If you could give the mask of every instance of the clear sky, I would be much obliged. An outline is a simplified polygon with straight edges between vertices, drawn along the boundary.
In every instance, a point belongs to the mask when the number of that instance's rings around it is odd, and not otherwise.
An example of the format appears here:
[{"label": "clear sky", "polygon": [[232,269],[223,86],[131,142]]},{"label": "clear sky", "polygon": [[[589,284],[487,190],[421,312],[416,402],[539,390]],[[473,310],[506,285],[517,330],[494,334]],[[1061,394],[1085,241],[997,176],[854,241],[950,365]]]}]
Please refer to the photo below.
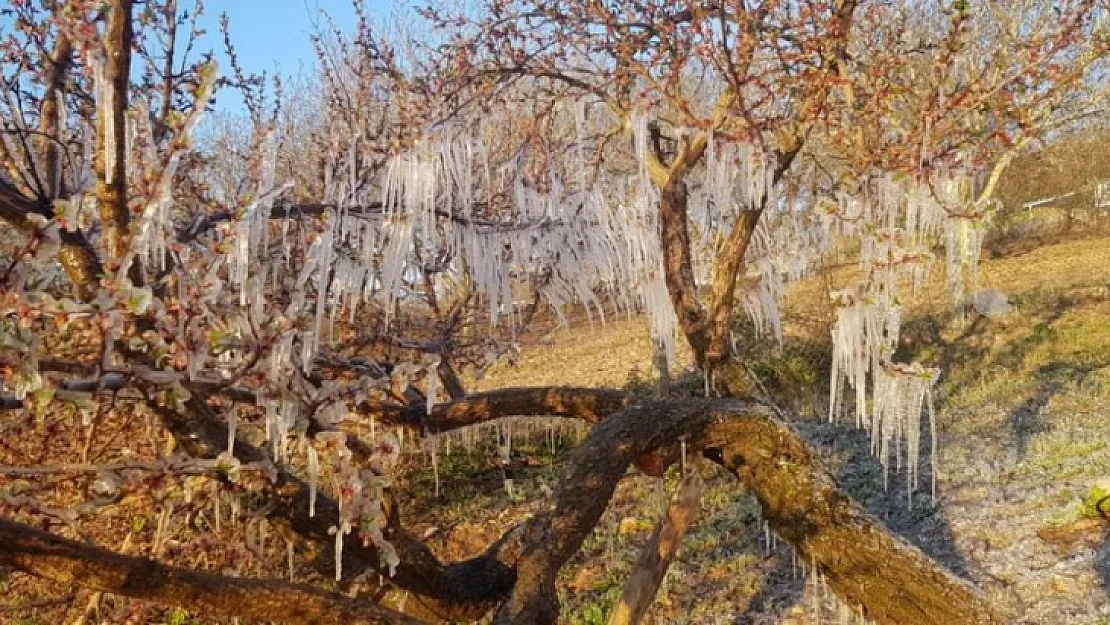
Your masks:
[{"label": "clear sky", "polygon": [[[322,10],[331,15],[339,26],[348,31],[353,27],[354,15],[350,0],[206,0],[203,22],[208,34],[200,43],[197,51],[215,50],[222,72],[228,71],[228,63],[223,53],[223,43],[219,28],[219,15],[226,12],[230,19],[232,39],[244,71],[256,73],[278,71],[286,75],[294,75],[301,71],[311,72],[314,64],[314,55],[309,35]],[[394,10],[407,11],[411,4],[406,0],[366,0],[367,13],[376,21],[386,21]],[[236,107],[239,100],[230,92],[226,92],[217,99],[217,108]]]}]

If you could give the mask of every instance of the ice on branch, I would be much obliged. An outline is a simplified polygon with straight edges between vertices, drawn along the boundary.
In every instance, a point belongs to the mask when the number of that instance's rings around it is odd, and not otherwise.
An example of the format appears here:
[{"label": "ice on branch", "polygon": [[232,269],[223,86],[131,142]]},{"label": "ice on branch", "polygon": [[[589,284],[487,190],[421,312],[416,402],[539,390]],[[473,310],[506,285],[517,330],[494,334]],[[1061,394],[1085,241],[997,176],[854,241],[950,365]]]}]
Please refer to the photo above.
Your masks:
[{"label": "ice on branch", "polygon": [[978,266],[986,229],[981,218],[954,215],[946,222],[945,235],[945,243],[947,262],[947,280],[951,304],[958,314],[964,314],[972,304],[972,297],[979,289]]},{"label": "ice on branch", "polygon": [[846,387],[855,393],[856,426],[865,427],[869,422],[867,407],[867,374],[891,356],[897,343],[900,324],[900,310],[886,293],[869,293],[859,288],[833,293],[834,302],[837,307],[837,318],[832,332],[833,344],[829,414],[830,421],[834,421],[841,414],[844,401],[843,393]]},{"label": "ice on branch", "polygon": [[935,498],[935,470],[936,434],[932,390],[939,376],[939,371],[916,364],[903,364],[885,363],[874,370],[874,391],[873,408],[870,421],[867,425],[872,441],[872,452],[879,460],[884,469],[884,487],[887,483],[892,459],[896,470],[900,470],[903,448],[906,456],[907,493],[910,498],[917,488],[921,448],[922,414],[927,410],[930,421],[929,428],[931,443],[933,475],[932,493]]}]

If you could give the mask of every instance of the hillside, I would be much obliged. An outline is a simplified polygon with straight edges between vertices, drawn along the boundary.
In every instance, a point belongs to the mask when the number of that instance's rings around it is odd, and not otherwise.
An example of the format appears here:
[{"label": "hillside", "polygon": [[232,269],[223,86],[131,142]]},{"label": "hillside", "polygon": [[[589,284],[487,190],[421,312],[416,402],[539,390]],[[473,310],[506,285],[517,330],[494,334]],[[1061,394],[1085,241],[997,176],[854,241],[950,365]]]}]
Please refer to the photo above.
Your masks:
[{"label": "hillside", "polygon": [[[773,393],[799,412],[796,426],[822,450],[851,494],[895,530],[987,591],[994,602],[1021,624],[1110,623],[1110,562],[1103,524],[1083,499],[1110,471],[1110,238],[1045,246],[1022,255],[983,261],[981,283],[1007,293],[1015,310],[1005,318],[956,323],[945,310],[943,267],[935,267],[924,294],[908,303],[902,348],[904,356],[942,367],[937,420],[939,439],[936,470],[939,494],[934,505],[927,492],[915,494],[910,507],[900,476],[892,476],[890,491],[883,491],[881,470],[870,454],[866,435],[846,423],[831,425],[814,414],[825,410],[823,294],[828,285],[814,281],[794,288],[789,304],[787,335],[783,349],[761,349],[755,367]],[[802,578],[788,548],[766,542],[756,501],[720,475],[710,475],[701,518],[687,539],[649,617],[654,623],[813,623],[842,621],[818,584]],[[550,430],[573,437],[573,427],[524,422],[515,427],[533,466],[514,476],[514,501],[506,494],[499,474],[491,473],[484,462],[464,453],[438,458],[444,506],[435,510],[414,501],[413,513],[439,550],[451,558],[472,554],[534,508],[529,502],[547,493],[558,475],[563,441],[552,456]],[[481,389],[520,385],[650,386],[651,354],[645,319],[622,319],[605,324],[558,330],[558,347],[540,344],[524,349],[516,365],[498,367],[474,386]],[[633,475],[623,482],[606,517],[561,578],[568,624],[600,624],[666,499],[665,487],[648,478]],[[414,492],[432,496],[431,471],[428,467],[413,474]],[[845,269],[832,272],[834,282],[851,274]]]}]

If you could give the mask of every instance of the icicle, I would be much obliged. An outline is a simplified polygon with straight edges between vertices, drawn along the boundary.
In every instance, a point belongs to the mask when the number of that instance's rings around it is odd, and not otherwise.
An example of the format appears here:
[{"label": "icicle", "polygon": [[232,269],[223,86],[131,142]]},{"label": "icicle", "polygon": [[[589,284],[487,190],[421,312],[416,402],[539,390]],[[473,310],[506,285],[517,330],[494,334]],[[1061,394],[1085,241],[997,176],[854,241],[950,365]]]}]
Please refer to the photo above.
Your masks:
[{"label": "icicle", "polygon": [[335,546],[334,551],[336,571],[335,578],[336,581],[341,581],[342,577],[342,560],[344,537],[345,534],[350,532],[350,526],[344,521],[340,527],[333,527],[328,531],[335,534]]},{"label": "icicle", "polygon": [[931,437],[935,426],[931,398],[931,389],[939,375],[937,370],[924,368],[919,365],[886,364],[875,371],[875,394],[872,423],[872,448],[884,469],[884,488],[891,456],[895,455],[896,464],[900,465],[900,450],[903,442],[905,446],[907,473],[907,495],[912,505],[912,492],[917,489],[920,446],[921,416],[928,402]]},{"label": "icicle", "polygon": [[238,422],[238,410],[236,406],[233,406],[228,415],[228,428],[227,453],[229,456],[234,457],[234,448],[236,437],[236,430]]},{"label": "icicle", "polygon": [[308,468],[309,478],[309,514],[310,518],[314,518],[315,514],[315,507],[319,469],[319,460],[317,452],[310,440],[307,445]]},{"label": "icicle", "polygon": [[440,357],[437,354],[427,368],[428,382],[428,391],[426,401],[426,414],[430,416],[435,403],[439,382],[439,378],[438,367],[441,361]]},{"label": "icicle", "polygon": [[433,443],[433,448],[431,453],[435,487],[434,490],[434,497],[438,500],[440,496],[440,479],[438,467],[438,443]]},{"label": "icicle", "polygon": [[286,539],[286,551],[287,559],[288,577],[290,582],[294,582],[295,571],[294,552],[294,542],[290,539]]}]

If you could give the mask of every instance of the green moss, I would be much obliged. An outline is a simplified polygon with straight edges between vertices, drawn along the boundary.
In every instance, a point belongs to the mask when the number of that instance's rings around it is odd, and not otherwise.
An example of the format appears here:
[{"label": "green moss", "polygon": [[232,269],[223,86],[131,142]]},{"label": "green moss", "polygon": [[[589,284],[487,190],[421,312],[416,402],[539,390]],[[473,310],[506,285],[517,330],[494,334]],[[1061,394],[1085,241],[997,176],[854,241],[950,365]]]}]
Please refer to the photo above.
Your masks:
[{"label": "green moss", "polygon": [[599,596],[594,598],[585,604],[576,613],[572,614],[569,621],[570,625],[606,625],[613,608],[620,596],[621,588],[617,586],[612,586]]},{"label": "green moss", "polygon": [[1104,514],[1100,509],[1110,512],[1110,490],[1100,485],[1093,485],[1090,489],[1081,499],[1081,506],[1079,512],[1081,518],[1103,518]]},{"label": "green moss", "polygon": [[185,625],[189,616],[187,612],[180,608],[173,608],[167,616],[167,625]]}]

